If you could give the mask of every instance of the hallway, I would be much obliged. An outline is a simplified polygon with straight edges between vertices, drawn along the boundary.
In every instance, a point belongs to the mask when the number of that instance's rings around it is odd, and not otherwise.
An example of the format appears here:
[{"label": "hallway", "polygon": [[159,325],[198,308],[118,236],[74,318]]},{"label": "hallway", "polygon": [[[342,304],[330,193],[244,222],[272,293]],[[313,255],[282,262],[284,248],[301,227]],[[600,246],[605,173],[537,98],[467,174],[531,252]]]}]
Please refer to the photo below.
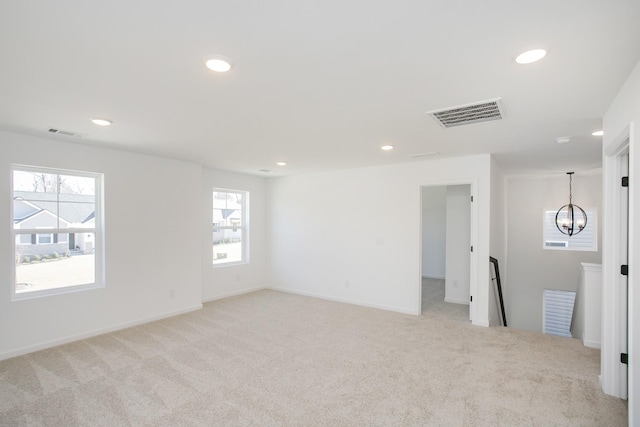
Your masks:
[{"label": "hallway", "polygon": [[445,294],[445,279],[422,278],[422,314],[429,312],[439,313],[453,320],[469,321],[469,305],[450,303],[444,302]]}]

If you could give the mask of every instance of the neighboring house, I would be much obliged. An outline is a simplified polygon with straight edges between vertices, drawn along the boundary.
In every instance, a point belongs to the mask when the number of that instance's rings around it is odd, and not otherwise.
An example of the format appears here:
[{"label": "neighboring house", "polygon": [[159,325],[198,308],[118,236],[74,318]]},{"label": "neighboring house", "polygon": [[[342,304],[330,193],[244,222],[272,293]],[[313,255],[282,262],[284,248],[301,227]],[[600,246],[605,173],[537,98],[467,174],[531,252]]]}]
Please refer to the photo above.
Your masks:
[{"label": "neighboring house", "polygon": [[[93,234],[80,232],[68,233],[53,233],[46,230],[61,229],[71,229],[86,228],[86,225],[95,223],[94,195],[65,195],[65,201],[56,201],[56,193],[14,191],[13,216],[14,229],[33,230],[43,230],[32,234],[21,234],[16,236],[16,243],[17,253],[23,256],[36,255],[64,254],[73,251],[79,251],[83,253],[93,253]],[[59,207],[60,212],[56,213]]]},{"label": "neighboring house", "polygon": [[[213,244],[228,243],[242,240],[241,232],[242,218],[242,206],[238,203],[234,203],[228,202],[227,207],[234,204],[238,206],[234,209],[232,205],[230,208],[222,209],[213,209],[213,225],[214,229],[213,234]],[[216,227],[234,227],[230,229],[226,228],[220,229]]]}]

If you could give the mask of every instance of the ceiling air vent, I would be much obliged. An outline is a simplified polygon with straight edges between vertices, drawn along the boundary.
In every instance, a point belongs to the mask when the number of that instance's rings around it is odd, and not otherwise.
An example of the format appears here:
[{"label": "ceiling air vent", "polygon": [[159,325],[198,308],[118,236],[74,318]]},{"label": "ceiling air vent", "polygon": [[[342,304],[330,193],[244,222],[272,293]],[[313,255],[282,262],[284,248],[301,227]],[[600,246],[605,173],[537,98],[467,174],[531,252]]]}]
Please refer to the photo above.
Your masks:
[{"label": "ceiling air vent", "polygon": [[469,104],[447,108],[428,112],[442,127],[447,128],[495,120],[501,120],[503,117],[501,98],[488,100]]},{"label": "ceiling air vent", "polygon": [[70,131],[62,130],[51,128],[47,129],[50,133],[54,133],[60,135],[66,136],[77,137],[79,138],[85,136],[85,134],[72,132]]}]

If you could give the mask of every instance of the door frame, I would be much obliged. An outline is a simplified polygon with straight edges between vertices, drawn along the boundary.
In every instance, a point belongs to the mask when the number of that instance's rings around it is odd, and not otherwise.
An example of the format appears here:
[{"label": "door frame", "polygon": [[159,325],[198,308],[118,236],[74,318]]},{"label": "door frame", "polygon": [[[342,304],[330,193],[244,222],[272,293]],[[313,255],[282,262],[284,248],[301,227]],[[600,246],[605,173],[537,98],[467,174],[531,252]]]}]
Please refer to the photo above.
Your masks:
[{"label": "door frame", "polygon": [[478,220],[478,198],[477,194],[478,188],[478,183],[476,178],[457,181],[448,181],[436,183],[430,183],[421,185],[418,189],[420,202],[419,204],[420,232],[418,241],[419,245],[419,273],[417,291],[418,296],[417,301],[418,306],[416,310],[418,314],[422,314],[422,257],[423,241],[422,200],[422,187],[443,187],[459,185],[470,185],[470,194],[474,201],[470,203],[470,244],[474,249],[470,254],[469,265],[470,281],[469,285],[471,300],[469,306],[469,317],[471,322],[474,323],[476,319],[477,307],[477,297],[474,302],[473,297],[478,294],[478,252],[477,248],[478,234],[477,226]]},{"label": "door frame", "polygon": [[[620,272],[623,254],[622,247],[622,234],[627,226],[623,224],[622,199],[625,195],[620,184],[624,168],[623,162],[625,154],[630,153],[632,142],[632,124],[630,124],[604,149],[603,156],[603,260],[602,315],[601,365],[600,385],[605,393],[625,399],[631,394],[629,377],[632,371],[620,362],[620,353],[627,352],[627,344],[623,337],[629,336],[629,348],[631,345],[632,337],[628,330],[633,318],[633,310],[629,310],[627,315],[625,306],[633,307],[632,294],[624,295],[622,287],[627,281],[631,283],[630,275],[623,281]],[[629,228],[626,236],[631,236],[630,232],[632,227],[631,194],[629,191]],[[631,156],[629,156],[629,173],[631,173]],[[628,256],[631,257],[631,242],[630,240]],[[631,415],[632,404],[628,407]]]}]

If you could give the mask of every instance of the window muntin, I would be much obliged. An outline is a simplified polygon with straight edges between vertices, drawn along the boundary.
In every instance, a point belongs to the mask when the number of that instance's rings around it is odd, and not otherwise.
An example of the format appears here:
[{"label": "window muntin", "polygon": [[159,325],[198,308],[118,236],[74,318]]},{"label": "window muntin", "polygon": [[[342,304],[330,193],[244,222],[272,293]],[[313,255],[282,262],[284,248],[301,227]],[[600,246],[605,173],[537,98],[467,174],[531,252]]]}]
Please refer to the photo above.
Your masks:
[{"label": "window muntin", "polygon": [[213,252],[213,265],[217,266],[235,264],[247,262],[247,234],[248,222],[247,220],[248,192],[235,190],[214,189],[213,194],[212,228]]},{"label": "window muntin", "polygon": [[12,206],[14,254],[15,260],[13,274],[13,299],[29,298],[103,286],[102,243],[102,205],[101,201],[102,175],[88,172],[75,172],[34,167],[13,165],[12,170]]}]

